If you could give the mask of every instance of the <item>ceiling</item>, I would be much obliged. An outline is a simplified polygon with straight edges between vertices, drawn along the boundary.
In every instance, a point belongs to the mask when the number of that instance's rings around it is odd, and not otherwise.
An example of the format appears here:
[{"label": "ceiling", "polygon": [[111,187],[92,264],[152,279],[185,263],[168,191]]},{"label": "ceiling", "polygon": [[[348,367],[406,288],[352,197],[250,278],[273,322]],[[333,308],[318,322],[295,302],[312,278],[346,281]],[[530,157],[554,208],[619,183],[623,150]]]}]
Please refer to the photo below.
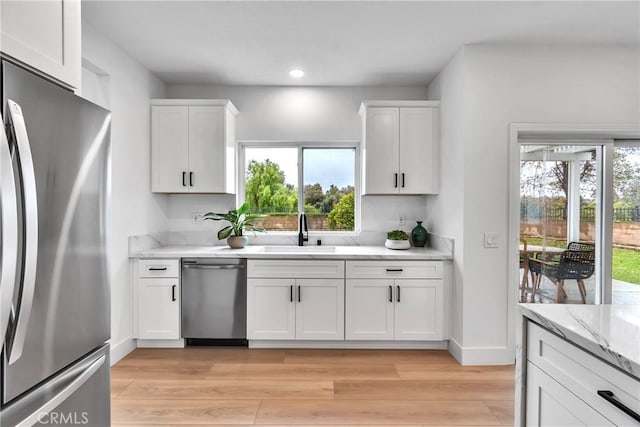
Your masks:
[{"label": "ceiling", "polygon": [[[640,4],[636,1],[512,1],[295,1],[154,1],[84,0],[83,18],[128,52],[168,84],[193,83],[228,85],[426,85],[463,45],[483,43],[532,44],[609,44],[640,45]],[[294,81],[287,72],[294,67],[305,69],[305,77]]]}]

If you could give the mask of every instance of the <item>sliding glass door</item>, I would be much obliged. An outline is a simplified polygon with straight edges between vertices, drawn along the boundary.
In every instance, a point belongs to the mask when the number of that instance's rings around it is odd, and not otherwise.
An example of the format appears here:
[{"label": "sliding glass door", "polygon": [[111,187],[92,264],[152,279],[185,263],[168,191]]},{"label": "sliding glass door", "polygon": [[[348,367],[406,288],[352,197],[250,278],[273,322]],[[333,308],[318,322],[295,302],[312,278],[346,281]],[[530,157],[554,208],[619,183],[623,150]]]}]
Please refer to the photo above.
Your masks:
[{"label": "sliding glass door", "polygon": [[[602,222],[598,219],[603,202],[599,182],[602,178],[604,149],[603,145],[557,144],[533,143],[521,145],[520,204],[520,256],[521,274],[519,286],[521,302],[592,303],[601,298],[602,280],[601,267],[595,257],[602,252]],[[568,253],[571,248],[576,250]]]},{"label": "sliding glass door", "polygon": [[520,162],[520,276],[518,285],[521,302],[554,303],[640,303],[640,146],[637,142],[546,140],[522,140]]}]

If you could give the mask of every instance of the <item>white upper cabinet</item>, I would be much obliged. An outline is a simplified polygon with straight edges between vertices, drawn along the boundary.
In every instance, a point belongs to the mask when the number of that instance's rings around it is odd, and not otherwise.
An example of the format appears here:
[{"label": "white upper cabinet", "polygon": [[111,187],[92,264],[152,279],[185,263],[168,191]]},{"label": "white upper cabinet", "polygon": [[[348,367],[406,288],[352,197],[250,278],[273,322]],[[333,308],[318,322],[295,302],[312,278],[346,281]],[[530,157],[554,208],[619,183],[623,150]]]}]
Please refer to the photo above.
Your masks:
[{"label": "white upper cabinet", "polygon": [[364,101],[360,109],[360,113],[363,119],[362,166],[362,178],[363,194],[367,195],[384,194],[438,194],[439,185],[439,101]]},{"label": "white upper cabinet", "polygon": [[81,79],[81,0],[43,0],[33,1],[1,0],[0,5],[0,48],[3,53],[33,68],[58,80],[70,88],[79,88]]},{"label": "white upper cabinet", "polygon": [[235,193],[235,164],[236,160],[235,119],[237,111],[229,100],[152,100],[152,191],[160,193]]}]

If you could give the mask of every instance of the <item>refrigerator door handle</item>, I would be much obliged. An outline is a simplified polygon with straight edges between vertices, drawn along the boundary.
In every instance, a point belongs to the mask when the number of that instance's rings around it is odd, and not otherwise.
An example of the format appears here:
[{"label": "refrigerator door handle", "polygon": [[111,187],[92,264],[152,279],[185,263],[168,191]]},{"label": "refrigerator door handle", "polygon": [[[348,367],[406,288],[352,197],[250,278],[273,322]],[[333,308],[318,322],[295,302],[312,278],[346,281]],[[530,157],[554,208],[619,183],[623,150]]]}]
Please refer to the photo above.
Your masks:
[{"label": "refrigerator door handle", "polygon": [[24,206],[24,227],[25,231],[24,242],[24,268],[23,272],[21,296],[18,308],[16,328],[9,356],[9,364],[13,364],[21,357],[25,340],[33,302],[35,287],[38,250],[38,207],[34,166],[25,123],[20,105],[11,100],[7,100],[9,113],[16,141],[16,146],[18,154]]},{"label": "refrigerator door handle", "polygon": [[42,414],[46,414],[53,410],[71,396],[95,374],[104,364],[106,360],[106,355],[103,355],[96,360],[77,377],[72,381],[51,399],[18,424],[21,426],[31,426],[42,421]]},{"label": "refrigerator door handle", "polygon": [[15,182],[8,142],[4,128],[4,122],[0,115],[0,199],[1,233],[2,238],[1,243],[0,288],[0,341],[5,343],[6,333],[11,313],[11,308],[16,278],[18,238],[18,219],[16,191]]}]

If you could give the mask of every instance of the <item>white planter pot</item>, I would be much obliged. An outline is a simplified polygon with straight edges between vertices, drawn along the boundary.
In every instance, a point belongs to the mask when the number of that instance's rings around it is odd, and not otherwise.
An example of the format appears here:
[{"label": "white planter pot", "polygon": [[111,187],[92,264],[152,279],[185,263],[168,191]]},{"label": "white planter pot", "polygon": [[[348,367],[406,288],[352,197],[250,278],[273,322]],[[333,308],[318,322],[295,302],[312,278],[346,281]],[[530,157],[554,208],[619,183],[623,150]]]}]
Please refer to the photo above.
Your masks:
[{"label": "white planter pot", "polygon": [[386,239],[385,243],[385,247],[390,249],[399,250],[405,250],[410,248],[410,244],[409,240],[394,240]]},{"label": "white planter pot", "polygon": [[232,249],[241,249],[245,247],[248,243],[249,240],[247,236],[232,236],[228,238],[227,237],[227,242],[228,246]]}]

